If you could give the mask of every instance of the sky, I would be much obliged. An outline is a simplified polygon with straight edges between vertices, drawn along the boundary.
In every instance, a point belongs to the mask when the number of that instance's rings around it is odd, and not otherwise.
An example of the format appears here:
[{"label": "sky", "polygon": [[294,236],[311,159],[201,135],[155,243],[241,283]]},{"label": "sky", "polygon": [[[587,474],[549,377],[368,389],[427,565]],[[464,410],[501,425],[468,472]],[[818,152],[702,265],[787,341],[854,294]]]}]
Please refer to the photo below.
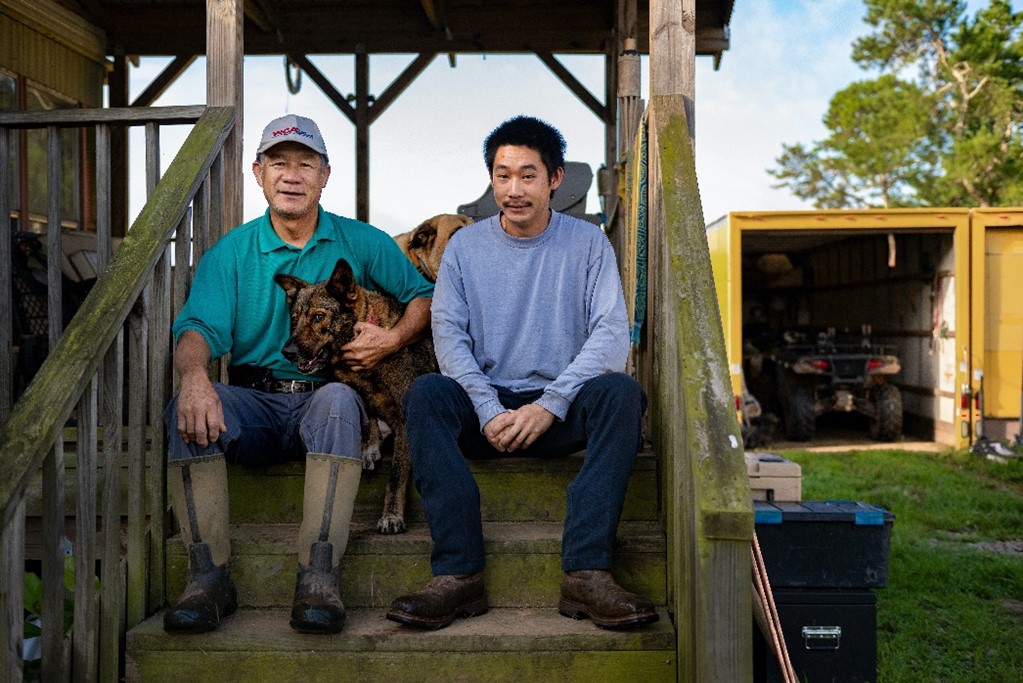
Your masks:
[{"label": "sky", "polygon": [[[866,33],[861,0],[736,0],[731,27],[731,45],[715,71],[712,57],[696,58],[696,166],[705,220],[709,222],[731,211],[811,208],[784,189],[767,173],[786,144],[811,143],[824,137],[823,116],[832,95],[854,81],[874,77],[850,61],[852,40]],[[595,172],[604,161],[602,124],[536,56],[459,54],[452,69],[446,55],[440,55],[370,127],[370,222],[392,235],[410,230],[435,213],[454,213],[459,205],[478,199],[487,188],[488,178],[481,151],[484,138],[497,124],[519,113],[542,118],[560,129],[567,141],[567,159],[587,162]],[[246,160],[244,215],[250,220],[265,211],[266,203],[248,168],[264,124],[286,112],[308,116],[318,123],[329,151],[332,173],[321,202],[327,211],[355,216],[355,128],[307,76],[296,95],[287,91],[283,57],[249,57],[245,60],[243,153]],[[205,61],[199,58],[155,105],[195,104],[205,100]],[[604,65],[602,57],[556,55],[575,77],[602,102]],[[380,95],[413,58],[407,55],[375,55],[370,57],[370,93]],[[354,91],[354,59],[340,55],[309,58],[343,95]],[[131,98],[136,97],[170,60],[147,57],[131,73]],[[141,132],[132,133],[133,198],[143,196]],[[162,137],[162,165],[166,168],[185,133],[170,132]],[[600,210],[595,181],[588,195],[588,212]],[[643,59],[643,95],[647,95],[648,63]],[[142,208],[133,202],[132,217]]]}]

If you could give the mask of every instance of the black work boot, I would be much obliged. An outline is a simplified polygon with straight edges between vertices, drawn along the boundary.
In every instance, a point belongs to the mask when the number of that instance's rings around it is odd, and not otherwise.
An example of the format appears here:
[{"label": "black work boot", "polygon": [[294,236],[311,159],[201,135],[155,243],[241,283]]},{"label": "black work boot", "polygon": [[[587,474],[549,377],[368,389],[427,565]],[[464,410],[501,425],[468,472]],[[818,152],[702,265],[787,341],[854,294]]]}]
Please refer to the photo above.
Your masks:
[{"label": "black work boot", "polygon": [[222,619],[235,611],[237,607],[237,599],[235,587],[230,577],[230,569],[228,564],[214,566],[209,545],[205,543],[194,543],[189,546],[189,580],[178,602],[164,616],[164,630],[170,633],[200,633],[212,630],[219,626]]},{"label": "black work boot", "polygon": [[300,633],[330,634],[340,632],[345,622],[345,608],[339,593],[340,565],[331,566],[333,548],[329,542],[316,542],[311,546],[309,566],[299,565],[297,576],[294,601],[291,613],[290,626]]},{"label": "black work boot", "polygon": [[362,461],[357,459],[310,452],[307,456],[304,486],[303,517],[299,531],[298,548],[299,559],[295,594],[290,621],[291,628],[302,633],[325,634],[339,633],[345,623],[345,608],[339,593],[340,561],[347,547],[351,519],[362,470]]}]

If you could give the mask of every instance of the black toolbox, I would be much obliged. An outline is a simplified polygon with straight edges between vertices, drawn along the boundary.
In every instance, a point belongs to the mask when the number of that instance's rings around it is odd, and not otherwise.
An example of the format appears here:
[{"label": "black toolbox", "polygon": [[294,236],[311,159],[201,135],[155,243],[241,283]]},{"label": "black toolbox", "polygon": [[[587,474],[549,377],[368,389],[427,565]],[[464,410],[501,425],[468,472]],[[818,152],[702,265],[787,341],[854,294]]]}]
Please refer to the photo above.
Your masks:
[{"label": "black toolbox", "polygon": [[829,501],[754,501],[755,529],[771,588],[881,588],[887,586],[891,530],[895,515],[883,508],[862,502],[833,500]]},{"label": "black toolbox", "polygon": [[[790,659],[798,681],[810,683],[864,683],[876,681],[876,596],[871,589],[776,589],[773,593]],[[766,683],[781,683],[784,679],[772,648],[755,627],[754,642],[754,680]]]}]

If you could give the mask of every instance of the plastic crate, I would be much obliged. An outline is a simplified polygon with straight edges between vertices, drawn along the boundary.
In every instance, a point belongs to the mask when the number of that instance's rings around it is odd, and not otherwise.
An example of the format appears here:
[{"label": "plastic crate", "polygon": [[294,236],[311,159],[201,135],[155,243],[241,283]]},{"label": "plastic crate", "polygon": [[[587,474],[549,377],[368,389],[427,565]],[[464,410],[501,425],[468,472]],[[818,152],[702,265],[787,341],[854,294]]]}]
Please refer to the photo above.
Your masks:
[{"label": "plastic crate", "polygon": [[875,505],[851,501],[754,501],[755,529],[771,586],[777,588],[881,588],[887,586],[891,531],[895,516],[890,511]]},{"label": "plastic crate", "polygon": [[[871,683],[876,681],[877,658],[876,653],[876,597],[872,590],[810,589],[781,589],[774,592],[775,603],[789,656],[798,680],[814,683]],[[766,683],[780,683],[784,680],[773,650],[763,638],[758,628],[754,631],[754,681]]]}]

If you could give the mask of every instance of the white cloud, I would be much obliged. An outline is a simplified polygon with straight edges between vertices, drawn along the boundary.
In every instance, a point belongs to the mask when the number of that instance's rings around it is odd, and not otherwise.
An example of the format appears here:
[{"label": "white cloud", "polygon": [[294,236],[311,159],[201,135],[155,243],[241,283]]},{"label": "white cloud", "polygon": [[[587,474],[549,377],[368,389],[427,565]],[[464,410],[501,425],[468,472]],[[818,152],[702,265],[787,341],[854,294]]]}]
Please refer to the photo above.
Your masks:
[{"label": "white cloud", "polygon": [[[797,208],[802,205],[785,191],[770,188],[774,180],[767,173],[784,143],[811,142],[822,136],[821,118],[832,95],[851,81],[865,76],[849,60],[851,40],[863,32],[861,0],[738,2],[733,16],[731,48],[724,54],[720,70],[714,72],[710,58],[697,59],[697,168],[706,219],[713,219],[727,211]],[[519,113],[537,115],[560,128],[568,141],[568,158],[588,162],[595,172],[604,160],[604,130],[599,120],[534,56],[457,55],[455,68],[449,67],[446,55],[440,55],[370,128],[370,221],[392,234],[408,230],[432,214],[455,211],[458,205],[475,199],[486,189],[487,179],[481,156],[482,139],[500,121]],[[355,211],[354,127],[306,75],[296,96],[286,90],[283,57],[246,58],[244,141],[246,167],[265,122],[285,112],[301,113],[317,120],[331,155],[332,175],[323,202],[326,209],[352,216]],[[194,104],[205,100],[204,60],[199,58],[156,104]],[[310,59],[343,95],[354,91],[354,59],[350,56],[315,56]],[[558,56],[599,101],[603,101],[603,59],[599,57]],[[371,93],[378,96],[412,59],[408,56],[373,56],[370,60]],[[149,58],[131,73],[135,97],[169,60]],[[253,217],[266,208],[261,193],[246,172],[245,217]],[[162,142],[164,169],[170,163],[184,132],[165,132]],[[133,168],[142,169],[141,142],[133,142]],[[145,196],[140,176],[132,187],[133,198]],[[589,195],[589,211],[599,209],[595,185]]]},{"label": "white cloud", "polygon": [[720,70],[715,72],[708,61],[698,60],[696,89],[697,167],[705,218],[708,222],[732,210],[806,209],[806,205],[784,189],[773,189],[776,180],[767,173],[781,152],[783,143],[812,142],[825,133],[821,120],[831,96],[853,80],[866,76],[850,61],[851,41],[865,30],[861,22],[862,8],[859,0],[832,1],[825,3],[804,0],[787,2],[745,3],[737,6],[733,19],[730,50],[724,54]]}]

